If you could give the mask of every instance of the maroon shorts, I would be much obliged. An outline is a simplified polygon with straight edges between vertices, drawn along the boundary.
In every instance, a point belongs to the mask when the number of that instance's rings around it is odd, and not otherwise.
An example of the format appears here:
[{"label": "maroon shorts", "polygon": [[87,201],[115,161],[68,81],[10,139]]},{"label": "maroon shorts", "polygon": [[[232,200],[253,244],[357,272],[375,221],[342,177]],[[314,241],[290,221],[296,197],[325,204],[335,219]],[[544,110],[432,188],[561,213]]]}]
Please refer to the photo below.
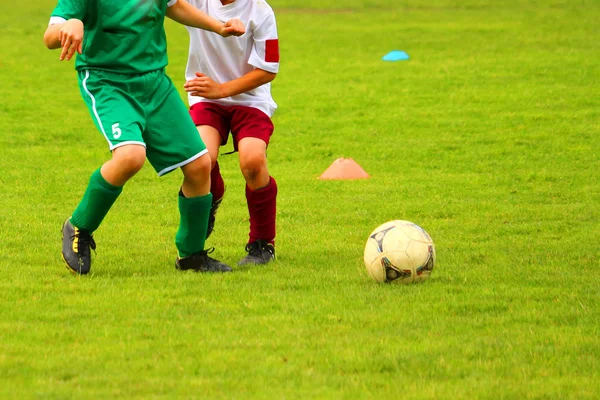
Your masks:
[{"label": "maroon shorts", "polygon": [[239,141],[244,138],[249,137],[257,138],[262,140],[268,145],[269,141],[274,129],[273,124],[269,116],[260,110],[252,107],[242,106],[223,106],[215,103],[207,102],[200,102],[193,105],[190,110],[191,117],[196,126],[203,125],[207,125],[216,129],[222,138],[221,145],[227,144],[229,133],[230,131],[233,138],[234,150],[237,151]]}]

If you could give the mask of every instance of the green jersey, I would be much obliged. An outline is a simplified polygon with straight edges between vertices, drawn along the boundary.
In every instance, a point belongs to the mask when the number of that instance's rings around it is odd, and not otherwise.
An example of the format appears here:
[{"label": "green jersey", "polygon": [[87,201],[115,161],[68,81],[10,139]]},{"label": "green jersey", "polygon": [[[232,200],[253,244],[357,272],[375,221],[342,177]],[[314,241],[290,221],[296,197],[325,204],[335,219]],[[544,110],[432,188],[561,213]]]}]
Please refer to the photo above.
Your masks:
[{"label": "green jersey", "polygon": [[173,5],[177,0],[60,0],[52,14],[51,22],[60,22],[74,18],[81,20],[84,25],[84,38],[82,48],[82,54],[77,56],[76,70],[96,69],[127,74],[139,74],[162,69],[167,65],[167,52],[166,37],[164,29],[164,20],[167,7]]}]

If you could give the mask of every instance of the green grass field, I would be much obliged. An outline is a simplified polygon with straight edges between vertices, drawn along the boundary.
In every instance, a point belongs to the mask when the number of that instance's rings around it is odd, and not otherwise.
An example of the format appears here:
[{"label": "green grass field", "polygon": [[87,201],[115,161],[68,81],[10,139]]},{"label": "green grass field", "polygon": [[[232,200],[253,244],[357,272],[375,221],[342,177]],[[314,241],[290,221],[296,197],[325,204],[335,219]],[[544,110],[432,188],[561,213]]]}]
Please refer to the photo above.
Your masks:
[{"label": "green grass field", "polygon": [[[217,276],[176,272],[174,237],[178,225],[177,196],[180,172],[158,179],[149,164],[129,184],[95,236],[99,247],[90,276],[69,275],[60,258],[60,226],[79,201],[91,173],[109,157],[104,138],[96,131],[79,94],[73,64],[58,63],[58,53],[45,50],[41,39],[55,1],[1,2],[0,81],[0,399],[109,398],[352,399],[600,399],[600,57],[600,3],[596,0],[431,0],[417,1],[349,0],[336,4],[319,0],[270,0],[278,18],[282,63],[272,91],[280,107],[274,118],[276,128],[269,154],[269,168],[279,184],[277,261],[269,267],[236,268],[234,273]],[[382,222],[403,218],[422,225],[436,241],[438,261],[431,279],[420,286],[378,285],[367,276],[361,257],[368,234]],[[208,245],[216,247],[215,256],[232,265],[243,256],[248,227],[243,184],[236,156],[221,156],[221,168],[229,188]],[[188,43],[185,29],[168,21],[170,75],[181,90]],[[372,177],[366,181],[321,181],[316,178],[338,157],[353,157]],[[405,50],[411,60],[387,64],[380,58],[391,50]]]}]

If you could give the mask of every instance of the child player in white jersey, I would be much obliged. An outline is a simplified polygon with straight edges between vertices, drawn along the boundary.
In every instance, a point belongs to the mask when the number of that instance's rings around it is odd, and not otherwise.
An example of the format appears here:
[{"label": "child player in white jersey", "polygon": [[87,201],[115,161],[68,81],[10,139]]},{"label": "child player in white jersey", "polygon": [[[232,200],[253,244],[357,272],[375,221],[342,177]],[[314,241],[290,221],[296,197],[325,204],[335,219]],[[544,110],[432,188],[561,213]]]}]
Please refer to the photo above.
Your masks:
[{"label": "child player in white jersey", "polygon": [[241,20],[247,29],[243,36],[223,38],[196,28],[188,28],[190,39],[189,59],[187,64],[185,89],[188,93],[191,115],[214,163],[211,172],[211,191],[213,198],[207,236],[211,234],[214,226],[216,212],[223,198],[225,187],[217,159],[220,146],[225,145],[231,132],[234,148],[239,154],[240,168],[246,182],[246,196],[250,219],[249,239],[245,249],[248,253],[237,265],[268,263],[275,258],[274,242],[276,231],[276,207],[277,185],[267,169],[266,153],[268,144],[274,129],[271,118],[277,106],[271,95],[270,84],[279,70],[279,52],[277,28],[273,9],[263,0],[188,0],[197,8],[218,20],[225,21],[234,18]]}]

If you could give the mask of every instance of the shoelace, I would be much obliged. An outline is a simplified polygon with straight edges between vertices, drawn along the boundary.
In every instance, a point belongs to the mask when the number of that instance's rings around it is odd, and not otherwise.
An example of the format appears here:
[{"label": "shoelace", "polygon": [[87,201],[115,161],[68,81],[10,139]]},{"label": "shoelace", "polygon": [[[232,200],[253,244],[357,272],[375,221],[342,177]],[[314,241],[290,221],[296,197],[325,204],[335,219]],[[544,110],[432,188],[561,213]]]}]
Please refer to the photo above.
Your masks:
[{"label": "shoelace", "polygon": [[80,231],[71,236],[71,240],[73,240],[77,239],[78,241],[78,247],[79,251],[81,251],[85,252],[90,248],[95,251],[96,249],[96,245],[95,240],[94,240],[92,235]]},{"label": "shoelace", "polygon": [[252,256],[261,257],[263,251],[267,251],[270,253],[272,253],[270,248],[267,243],[267,242],[260,240],[257,241],[246,245],[245,250]]},{"label": "shoelace", "polygon": [[201,259],[203,262],[208,263],[211,258],[210,259],[209,254],[213,253],[215,251],[215,247],[211,247],[193,255],[190,257],[197,259]]},{"label": "shoelace", "polygon": [[214,246],[204,250],[192,256],[192,257],[196,257],[200,258],[205,265],[206,270],[210,270],[215,268],[215,264],[220,264],[220,262],[210,257],[209,254],[213,253],[215,250]]},{"label": "shoelace", "polygon": [[213,247],[212,247],[205,250],[203,250],[188,257],[184,257],[182,258],[189,259],[187,258],[195,259],[199,258],[205,260],[206,260],[209,258],[208,254],[210,254],[214,252],[215,248]]}]

